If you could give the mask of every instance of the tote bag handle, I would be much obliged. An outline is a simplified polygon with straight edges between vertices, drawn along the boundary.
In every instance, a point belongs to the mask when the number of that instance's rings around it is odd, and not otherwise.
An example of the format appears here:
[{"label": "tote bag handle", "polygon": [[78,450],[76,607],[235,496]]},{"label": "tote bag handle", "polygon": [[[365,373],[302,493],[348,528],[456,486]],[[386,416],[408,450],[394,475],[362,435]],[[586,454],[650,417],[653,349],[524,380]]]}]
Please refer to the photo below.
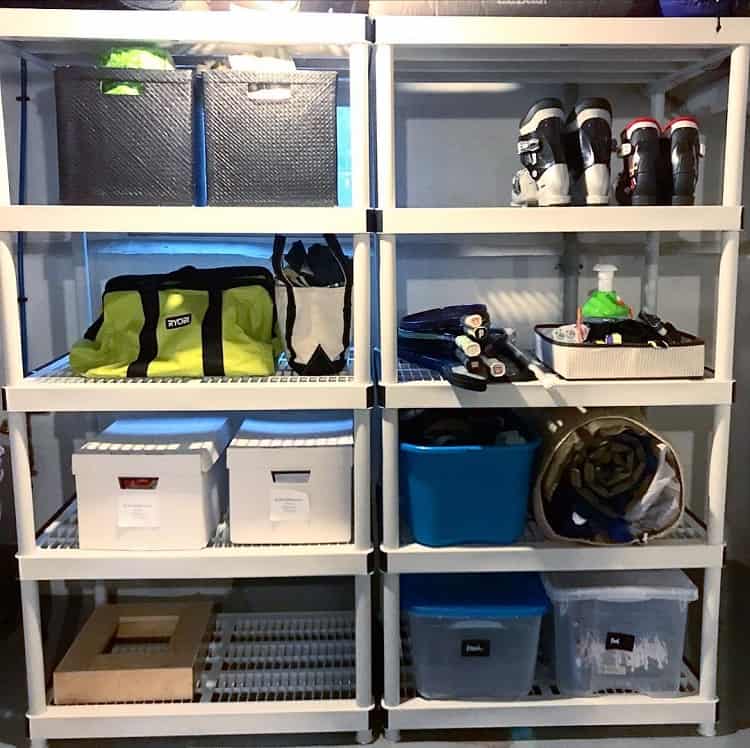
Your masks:
[{"label": "tote bag handle", "polygon": [[[296,360],[296,354],[292,345],[292,338],[296,316],[296,305],[294,291],[294,287],[283,272],[284,251],[286,244],[286,236],[277,234],[274,239],[272,265],[276,277],[285,287],[287,295],[287,311],[284,334],[287,349],[292,358]],[[351,267],[335,234],[324,234],[324,240],[341,267],[345,280],[344,307],[343,311],[344,317],[342,345],[345,354],[350,342],[351,316],[351,303],[353,280]]]}]

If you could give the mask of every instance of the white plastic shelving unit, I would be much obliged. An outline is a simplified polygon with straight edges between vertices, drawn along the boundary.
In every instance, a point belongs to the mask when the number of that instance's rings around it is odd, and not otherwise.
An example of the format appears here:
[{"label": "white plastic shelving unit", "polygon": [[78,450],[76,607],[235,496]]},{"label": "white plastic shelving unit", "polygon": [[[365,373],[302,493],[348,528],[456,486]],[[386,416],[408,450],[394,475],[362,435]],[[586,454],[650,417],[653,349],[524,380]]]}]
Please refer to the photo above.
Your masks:
[{"label": "white plastic shelving unit", "polygon": [[[703,735],[715,734],[717,643],[732,386],[732,369],[738,251],[742,218],[741,196],[747,100],[750,20],[718,19],[496,18],[376,17],[376,75],[378,206],[382,214],[382,232],[379,238],[381,383],[383,410],[383,543],[384,698],[389,738],[398,739],[400,730],[472,727],[677,724],[696,724]],[[597,232],[645,232],[643,305],[656,310],[660,231],[722,231],[718,283],[714,371],[701,380],[567,382],[551,375],[546,382],[493,385],[484,394],[457,390],[433,372],[397,361],[397,241],[398,235],[561,233],[574,253],[577,234]],[[705,527],[690,516],[671,537],[637,548],[588,548],[543,540],[532,525],[517,544],[507,547],[427,548],[409,541],[400,530],[398,409],[433,407],[550,407],[598,405],[701,405],[714,407]],[[639,83],[647,86],[654,116],[663,120],[665,92],[730,58],[722,205],[685,207],[574,207],[519,210],[505,207],[451,208],[413,208],[396,205],[395,100],[397,90],[451,90],[453,85],[486,93],[501,81],[560,83]],[[674,699],[656,699],[637,694],[605,694],[589,698],[564,698],[543,682],[520,703],[433,701],[418,698],[403,669],[407,634],[400,626],[399,573],[621,569],[704,568],[700,674],[686,672],[680,694]],[[565,279],[566,307],[576,309],[577,271]]]},{"label": "white plastic shelving unit", "polygon": [[[371,740],[372,689],[371,664],[370,396],[372,392],[370,330],[370,236],[366,233],[369,202],[369,45],[366,16],[321,14],[291,15],[189,12],[26,10],[1,9],[0,14],[0,50],[31,59],[42,68],[93,61],[111,43],[146,41],[165,47],[175,56],[189,58],[245,52],[269,45],[285,47],[304,66],[340,70],[348,76],[351,120],[352,208],[297,208],[109,207],[12,204],[3,123],[0,116],[0,292],[4,398],[7,404],[16,510],[27,675],[29,732],[35,748],[45,746],[47,739],[352,731],[361,743]],[[22,369],[16,275],[10,232],[127,232],[135,230],[148,233],[211,234],[337,233],[351,235],[354,254],[353,328],[354,352],[347,371],[336,377],[298,377],[285,370],[273,377],[87,381],[70,372],[66,356],[25,377]],[[25,413],[44,411],[245,411],[255,409],[345,409],[354,411],[354,525],[352,542],[341,545],[237,546],[228,541],[227,525],[219,525],[208,548],[194,552],[92,552],[78,549],[75,504],[68,507],[37,536]],[[223,675],[206,691],[205,676],[193,702],[66,706],[51,705],[46,676],[57,663],[45,666],[38,589],[39,580],[64,579],[92,580],[299,577],[350,575],[354,581],[354,610],[351,615],[352,664],[345,672],[328,663],[319,670],[304,662],[285,679],[247,674],[222,684]],[[317,617],[305,630],[317,632]]]}]

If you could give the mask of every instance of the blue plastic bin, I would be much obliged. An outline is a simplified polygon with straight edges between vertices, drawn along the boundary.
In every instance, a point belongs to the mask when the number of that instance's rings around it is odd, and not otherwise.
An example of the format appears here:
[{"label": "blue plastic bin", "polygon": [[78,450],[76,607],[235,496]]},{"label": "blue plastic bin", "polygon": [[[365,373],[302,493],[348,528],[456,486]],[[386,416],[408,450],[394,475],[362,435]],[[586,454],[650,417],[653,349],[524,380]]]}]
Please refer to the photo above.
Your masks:
[{"label": "blue plastic bin", "polygon": [[663,16],[672,17],[687,17],[716,16],[718,15],[727,16],[732,14],[734,7],[734,0],[694,0],[660,0],[661,11]]},{"label": "blue plastic bin", "polygon": [[472,544],[507,545],[516,541],[524,531],[536,453],[540,443],[538,438],[524,430],[525,444],[501,446],[423,446],[402,442],[400,446],[400,483],[401,509],[417,543],[432,547]]},{"label": "blue plastic bin", "polygon": [[404,575],[401,579],[401,606],[408,618],[416,689],[425,699],[452,699],[513,700],[527,696],[533,684],[539,641],[540,623],[550,604],[538,574],[530,573],[494,573],[490,574],[456,574]]}]

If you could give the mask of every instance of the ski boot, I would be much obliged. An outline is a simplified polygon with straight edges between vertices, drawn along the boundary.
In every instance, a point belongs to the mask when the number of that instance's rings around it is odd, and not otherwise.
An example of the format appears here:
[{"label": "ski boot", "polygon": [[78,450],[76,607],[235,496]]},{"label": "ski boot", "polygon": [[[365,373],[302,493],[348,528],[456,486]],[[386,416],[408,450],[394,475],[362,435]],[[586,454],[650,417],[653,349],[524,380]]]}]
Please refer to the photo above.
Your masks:
[{"label": "ski boot", "polygon": [[667,124],[663,132],[666,143],[665,150],[668,150],[668,162],[671,179],[669,196],[673,205],[693,205],[695,198],[695,189],[699,174],[699,159],[704,156],[704,147],[700,140],[700,133],[697,121],[692,117],[677,117]]},{"label": "ski boot", "polygon": [[611,179],[610,172],[612,145],[612,110],[609,102],[602,98],[586,98],[579,102],[567,118],[565,132],[565,150],[576,202],[591,205],[607,205],[609,201]]},{"label": "ski boot", "polygon": [[553,206],[568,205],[570,201],[570,183],[568,166],[566,162],[562,136],[564,116],[561,102],[557,99],[549,98],[534,103],[520,123],[519,128],[518,151],[523,168],[517,172],[513,180],[511,204],[515,206]]},{"label": "ski boot", "polygon": [[660,201],[662,175],[661,140],[661,127],[654,118],[637,118],[629,123],[621,133],[621,144],[617,150],[619,156],[623,158],[623,170],[619,177],[616,192],[617,201],[622,205],[657,205]]}]

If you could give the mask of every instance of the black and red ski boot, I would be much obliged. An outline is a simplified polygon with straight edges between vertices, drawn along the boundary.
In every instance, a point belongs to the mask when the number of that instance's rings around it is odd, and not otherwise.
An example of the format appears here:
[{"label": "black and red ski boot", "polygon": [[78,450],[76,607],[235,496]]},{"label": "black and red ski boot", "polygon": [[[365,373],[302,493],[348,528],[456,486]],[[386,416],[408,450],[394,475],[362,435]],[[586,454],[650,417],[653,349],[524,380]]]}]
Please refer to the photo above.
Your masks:
[{"label": "black and red ski boot", "polygon": [[701,142],[699,126],[695,117],[681,116],[671,120],[664,128],[663,135],[668,144],[670,180],[670,196],[672,205],[693,205],[695,200],[695,190],[699,175],[699,161],[704,155],[704,147]]},{"label": "black and red ski boot", "polygon": [[662,174],[663,172],[661,152],[661,126],[655,119],[642,117],[632,120],[621,132],[621,143],[617,150],[618,154],[623,160],[623,170],[620,174],[616,188],[616,199],[620,205],[656,205],[660,202]]}]

